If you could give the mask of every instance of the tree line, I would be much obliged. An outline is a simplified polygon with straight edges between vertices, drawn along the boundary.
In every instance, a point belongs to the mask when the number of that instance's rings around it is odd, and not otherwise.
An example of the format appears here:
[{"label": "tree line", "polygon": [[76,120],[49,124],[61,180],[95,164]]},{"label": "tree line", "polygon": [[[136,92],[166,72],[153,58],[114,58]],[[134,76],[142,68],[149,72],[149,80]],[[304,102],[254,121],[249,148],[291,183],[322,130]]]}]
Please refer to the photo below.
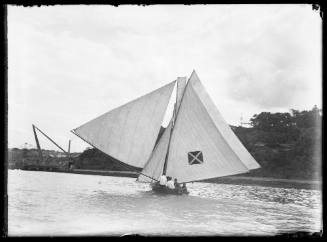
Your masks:
[{"label": "tree line", "polygon": [[234,131],[241,141],[254,157],[261,164],[262,168],[252,174],[259,175],[267,175],[288,178],[295,178],[316,179],[320,174],[321,167],[322,123],[322,110],[315,106],[310,110],[306,110],[302,111],[291,109],[290,112],[278,113],[263,112],[254,115],[250,120],[251,128],[236,127]]}]

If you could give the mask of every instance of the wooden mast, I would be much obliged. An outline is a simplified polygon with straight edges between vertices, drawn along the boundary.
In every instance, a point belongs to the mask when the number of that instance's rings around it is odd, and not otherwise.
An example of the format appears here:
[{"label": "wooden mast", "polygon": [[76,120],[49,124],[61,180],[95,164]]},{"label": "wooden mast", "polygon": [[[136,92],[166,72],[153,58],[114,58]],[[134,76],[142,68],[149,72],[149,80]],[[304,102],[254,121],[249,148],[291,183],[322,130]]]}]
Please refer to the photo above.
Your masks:
[{"label": "wooden mast", "polygon": [[[182,102],[186,88],[187,88],[188,83],[187,81],[185,88],[184,88],[180,104],[179,105],[178,110],[176,110],[177,108],[177,94],[176,97],[176,101],[174,107],[173,116],[173,120],[172,127],[170,133],[168,144],[167,152],[166,154],[165,161],[163,169],[163,175],[166,175],[167,166],[169,154],[169,150],[171,141],[171,139],[173,132],[175,124],[176,119],[180,109],[180,106]],[[176,94],[177,92],[177,87],[176,89]],[[179,83],[175,84],[178,85],[178,84]]]},{"label": "wooden mast", "polygon": [[34,124],[32,124],[33,131],[36,143],[37,149],[38,149],[39,157],[40,161],[39,159],[38,165],[40,165],[40,162],[43,163],[43,158],[42,153],[39,142],[35,128]]},{"label": "wooden mast", "polygon": [[68,156],[70,159],[70,150],[71,144],[71,140],[69,140],[68,147]]}]

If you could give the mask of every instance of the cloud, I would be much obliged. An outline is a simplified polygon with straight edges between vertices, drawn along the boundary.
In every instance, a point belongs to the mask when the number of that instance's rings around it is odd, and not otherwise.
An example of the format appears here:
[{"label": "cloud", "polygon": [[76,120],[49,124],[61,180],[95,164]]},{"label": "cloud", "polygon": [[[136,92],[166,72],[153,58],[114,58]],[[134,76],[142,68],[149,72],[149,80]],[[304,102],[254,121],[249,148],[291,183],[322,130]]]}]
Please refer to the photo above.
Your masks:
[{"label": "cloud", "polygon": [[241,67],[237,70],[235,70],[234,75],[230,77],[229,82],[230,80],[229,90],[230,96],[236,100],[250,103],[258,106],[263,109],[265,108],[278,107],[290,107],[298,100],[298,96],[306,89],[306,82],[299,76],[289,71],[281,70],[266,69],[262,68],[262,72],[255,76],[254,77],[253,73],[244,67]]},{"label": "cloud", "polygon": [[[9,141],[10,146],[18,146],[26,142],[34,143],[31,127],[32,122],[36,124],[42,129],[58,138],[58,143],[66,144],[69,138],[74,138],[68,131],[107,111],[164,85],[180,76],[188,76],[195,68],[208,92],[227,121],[233,124],[238,123],[241,113],[246,117],[250,117],[256,112],[278,109],[299,108],[308,108],[314,104],[320,104],[321,94],[321,21],[318,14],[312,11],[309,5],[185,5],[163,6],[158,5],[149,7],[121,6],[117,8],[109,6],[60,6],[27,8],[12,6],[8,7],[8,67]],[[75,137],[72,146],[72,150],[80,150],[87,145]]]},{"label": "cloud", "polygon": [[[229,42],[227,38],[223,46],[230,51],[227,56],[227,63],[231,65],[225,67],[229,70],[229,76],[226,83],[228,92],[236,101],[245,102],[263,109],[276,108],[288,108],[296,106],[304,107],[315,103],[320,104],[319,95],[314,100],[309,100],[312,96],[312,87],[319,86],[321,82],[321,47],[319,21],[314,25],[307,24],[308,20],[312,20],[312,15],[300,8],[289,11],[282,9],[260,23],[260,27],[255,25],[249,25],[250,21],[244,23],[244,29],[241,31],[246,41],[231,41]],[[237,65],[231,63],[237,63]]]}]

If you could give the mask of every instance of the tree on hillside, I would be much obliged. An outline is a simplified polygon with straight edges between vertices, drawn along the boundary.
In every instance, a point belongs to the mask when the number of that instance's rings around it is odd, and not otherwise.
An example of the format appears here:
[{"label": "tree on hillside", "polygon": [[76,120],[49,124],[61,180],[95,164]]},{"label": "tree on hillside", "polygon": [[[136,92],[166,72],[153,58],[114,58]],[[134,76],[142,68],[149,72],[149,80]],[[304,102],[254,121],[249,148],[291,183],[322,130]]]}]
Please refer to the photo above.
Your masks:
[{"label": "tree on hillside", "polygon": [[290,113],[277,113],[263,112],[259,114],[255,114],[250,120],[252,127],[256,130],[261,131],[259,139],[266,144],[271,147],[275,147],[282,143],[290,143],[295,142],[299,136],[299,131],[293,124],[292,117]]},{"label": "tree on hillside", "polygon": [[[255,140],[256,143],[261,142],[266,145],[262,148],[254,146],[252,152],[255,158],[261,162],[262,166],[261,173],[263,174],[283,177],[287,178],[294,177],[309,179],[319,179],[321,167],[321,156],[322,134],[321,123],[322,125],[322,117],[321,110],[314,106],[310,111],[300,111],[292,109],[290,113],[275,113],[263,112],[252,117],[251,122],[253,129],[252,134],[248,136]],[[252,139],[243,139],[241,140],[247,142]]]},{"label": "tree on hillside", "polygon": [[297,128],[301,128],[320,127],[321,122],[322,120],[321,109],[318,109],[316,105],[311,110],[307,111],[299,111],[291,108],[291,113],[279,113],[262,112],[259,114],[255,114],[250,120],[252,127],[260,130],[267,131],[285,131],[289,130],[292,126],[296,126]]},{"label": "tree on hillside", "polygon": [[282,132],[288,129],[292,126],[292,118],[290,113],[277,113],[263,112],[259,114],[255,114],[250,120],[250,122],[252,126],[253,127],[260,130],[267,131],[277,131]]},{"label": "tree on hillside", "polygon": [[300,111],[292,109],[291,109],[293,124],[297,126],[299,128],[306,128],[315,127],[320,128],[321,126],[322,117],[321,112],[322,110],[317,108],[316,104],[310,111]]}]

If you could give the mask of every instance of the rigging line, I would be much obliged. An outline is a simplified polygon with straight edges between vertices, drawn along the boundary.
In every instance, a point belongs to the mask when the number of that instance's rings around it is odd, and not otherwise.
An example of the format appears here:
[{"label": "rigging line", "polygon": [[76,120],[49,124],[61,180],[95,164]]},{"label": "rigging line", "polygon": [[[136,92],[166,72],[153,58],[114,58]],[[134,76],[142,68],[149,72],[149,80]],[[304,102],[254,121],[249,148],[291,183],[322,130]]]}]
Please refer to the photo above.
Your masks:
[{"label": "rigging line", "polygon": [[139,174],[149,178],[156,181],[160,181],[156,179],[147,175],[143,174],[142,172],[138,172]]},{"label": "rigging line", "polygon": [[[171,139],[175,125],[175,123],[177,120],[178,115],[181,108],[181,107],[183,100],[186,89],[189,83],[189,81],[192,75],[191,75],[187,82],[183,91],[182,97],[178,109],[174,118],[173,123],[171,130],[169,139],[168,144],[167,152],[166,154],[164,166],[163,171],[163,175],[166,175],[167,166],[168,162],[169,151],[170,147]],[[176,94],[177,92],[177,87],[176,89]],[[176,96],[177,98],[177,95]]]}]

